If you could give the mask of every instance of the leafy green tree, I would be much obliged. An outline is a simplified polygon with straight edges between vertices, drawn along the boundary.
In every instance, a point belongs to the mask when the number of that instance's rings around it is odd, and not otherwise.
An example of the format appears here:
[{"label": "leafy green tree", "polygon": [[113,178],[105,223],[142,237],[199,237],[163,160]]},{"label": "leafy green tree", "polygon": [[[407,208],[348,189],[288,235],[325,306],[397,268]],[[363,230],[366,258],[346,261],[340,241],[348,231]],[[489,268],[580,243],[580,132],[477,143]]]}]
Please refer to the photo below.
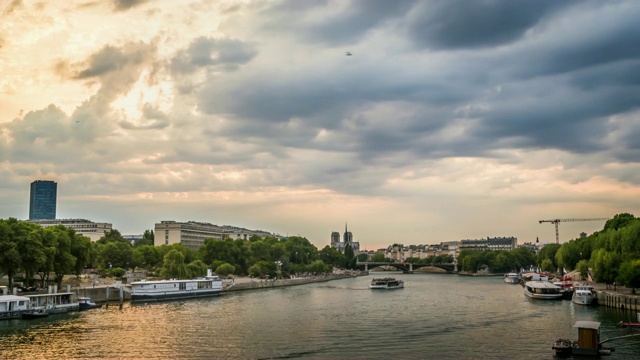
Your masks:
[{"label": "leafy green tree", "polygon": [[318,252],[318,258],[326,264],[339,268],[343,268],[345,265],[345,258],[343,254],[337,249],[328,245],[326,245],[323,249]]},{"label": "leafy green tree", "polygon": [[516,269],[527,268],[531,266],[536,264],[536,256],[535,252],[524,247],[521,247],[511,251],[512,256],[513,254]]},{"label": "leafy green tree", "polygon": [[249,268],[249,275],[253,277],[264,278],[268,277],[271,278],[275,278],[277,274],[277,269],[275,263],[269,262],[270,261],[261,260]]},{"label": "leafy green tree", "polygon": [[200,260],[195,260],[188,264],[187,267],[190,273],[191,277],[206,276],[207,274],[208,267],[205,263]]},{"label": "leafy green tree", "polygon": [[374,262],[386,262],[387,260],[385,254],[381,253],[377,253],[373,255],[372,254],[371,261]]},{"label": "leafy green tree", "polygon": [[308,271],[314,273],[327,273],[331,272],[331,265],[326,264],[321,260],[315,260],[315,261],[311,263],[308,267]]},{"label": "leafy green tree", "polygon": [[40,287],[44,288],[49,281],[50,275],[54,268],[54,259],[56,255],[58,243],[56,237],[55,232],[49,228],[45,228],[42,232],[41,242],[43,246],[43,251],[45,255],[45,262],[38,267],[36,273],[40,278]]},{"label": "leafy green tree", "polygon": [[553,262],[554,272],[558,265],[556,262],[556,254],[562,245],[558,244],[548,244],[543,247],[540,250],[537,257],[537,264],[540,264],[540,266],[545,259],[549,259]]},{"label": "leafy green tree", "polygon": [[221,276],[228,276],[229,274],[233,274],[235,271],[235,267],[232,265],[228,263],[222,263],[224,264],[220,264],[216,269],[215,267],[215,273]]},{"label": "leafy green tree", "polygon": [[251,242],[249,246],[251,253],[251,258],[254,263],[261,260],[271,260],[270,250],[271,246],[263,241],[258,237],[258,240]]},{"label": "leafy green tree", "polygon": [[555,272],[556,270],[556,268],[552,260],[548,258],[547,258],[543,260],[541,266],[542,271],[549,272]]},{"label": "leafy green tree", "polygon": [[25,274],[25,279],[28,286],[32,286],[34,281],[33,278],[39,268],[45,264],[47,260],[42,242],[42,238],[44,230],[42,227],[36,224],[25,222],[20,222],[20,225],[24,227],[27,233],[21,240],[20,238],[17,245],[21,258],[21,266]]},{"label": "leafy green tree", "polygon": [[171,250],[164,256],[163,261],[162,275],[166,278],[187,279],[191,277],[191,275],[184,261],[185,257],[180,251],[176,250]]},{"label": "leafy green tree", "polygon": [[604,249],[597,249],[592,255],[591,262],[591,266],[593,270],[593,274],[595,282],[603,282],[607,284],[610,284],[617,280],[619,268],[621,262],[619,254],[608,251]]},{"label": "leafy green tree", "polygon": [[18,244],[14,237],[14,232],[10,224],[12,222],[16,222],[16,219],[0,220],[0,270],[8,275],[8,284],[11,289],[13,286],[13,281],[15,274],[20,267],[22,258],[18,249]]},{"label": "leafy green tree", "polygon": [[640,220],[636,219],[629,222],[627,226],[623,228],[619,229],[620,235],[620,248],[621,256],[623,261],[629,260],[640,259]]},{"label": "leafy green tree", "polygon": [[565,268],[569,270],[575,269],[576,265],[581,258],[580,249],[576,241],[569,241],[569,242],[562,244],[560,248],[557,251],[555,257],[555,265],[560,268]]},{"label": "leafy green tree", "polygon": [[133,246],[136,247],[147,245],[152,246],[154,245],[154,231],[152,230],[145,230],[143,234],[143,235],[142,239],[139,239],[135,240]]},{"label": "leafy green tree", "polygon": [[269,241],[270,245],[270,249],[271,259],[273,261],[278,261],[278,260],[282,261],[283,257],[285,257],[287,253],[287,250],[285,244],[281,242],[278,242],[278,240],[274,238],[269,238],[264,242]]},{"label": "leafy green tree", "polygon": [[[228,264],[223,261],[219,260],[214,260],[210,265],[209,267],[212,269],[216,269],[220,266],[224,264]],[[234,266],[234,270],[235,272],[235,268]]]},{"label": "leafy green tree", "polygon": [[634,215],[627,213],[620,213],[622,214],[617,214],[611,219],[607,220],[604,227],[604,230],[617,230],[627,226],[628,224],[636,219]]},{"label": "leafy green tree", "polygon": [[353,250],[350,244],[348,242],[345,246],[344,250],[344,254],[346,263],[346,268],[349,269],[355,269],[356,267],[356,260],[357,260]]},{"label": "leafy green tree", "polygon": [[133,247],[129,242],[111,241],[100,247],[99,254],[100,263],[103,268],[119,267],[127,269],[133,264]]},{"label": "leafy green tree", "polygon": [[578,262],[576,266],[576,270],[580,272],[580,275],[581,279],[587,279],[588,277],[588,270],[589,266],[588,261],[583,259]]},{"label": "leafy green tree", "polygon": [[162,258],[158,252],[158,248],[150,245],[142,245],[133,249],[132,260],[135,265],[150,270],[158,266],[162,266]]},{"label": "leafy green tree", "polygon": [[640,287],[640,259],[636,260],[631,260],[623,262],[620,267],[620,273],[619,271],[618,281],[623,284],[627,287],[632,287],[635,294],[635,289]]},{"label": "leafy green tree", "polygon": [[113,268],[107,269],[106,269],[104,273],[107,276],[114,277],[112,278],[119,279],[126,274],[126,270],[122,268],[118,267]]},{"label": "leafy green tree", "polygon": [[118,230],[114,229],[107,231],[99,240],[95,241],[100,244],[105,244],[109,242],[116,241],[124,242],[128,242],[128,240],[124,239],[124,238]]},{"label": "leafy green tree", "polygon": [[71,253],[71,249],[72,237],[75,237],[75,230],[71,228],[68,228],[63,225],[59,225],[55,226],[44,228],[44,232],[50,232],[55,242],[55,250],[53,253],[53,271],[55,275],[55,281],[60,289],[61,288],[64,275],[72,273],[74,270],[76,262],[76,258]]},{"label": "leafy green tree", "polygon": [[462,257],[462,261],[458,263],[460,263],[463,271],[468,272],[477,272],[482,264],[481,259],[481,255],[478,253],[473,253]]},{"label": "leafy green tree", "polygon": [[84,269],[90,262],[92,242],[88,237],[83,236],[79,234],[72,234],[70,252],[72,256],[74,256],[76,260],[74,266],[74,273],[78,278]]}]

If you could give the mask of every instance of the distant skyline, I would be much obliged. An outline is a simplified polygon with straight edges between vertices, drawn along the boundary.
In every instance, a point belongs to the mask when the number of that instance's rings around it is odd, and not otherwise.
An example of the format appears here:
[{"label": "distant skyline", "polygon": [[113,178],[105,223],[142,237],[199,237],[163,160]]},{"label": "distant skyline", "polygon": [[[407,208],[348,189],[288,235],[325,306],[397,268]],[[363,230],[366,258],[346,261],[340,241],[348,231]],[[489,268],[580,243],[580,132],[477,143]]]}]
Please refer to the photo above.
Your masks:
[{"label": "distant skyline", "polygon": [[[320,248],[330,243],[331,231],[341,231],[346,221],[363,250],[394,244],[429,244],[466,239],[513,236],[520,242],[555,242],[554,225],[537,221],[558,218],[600,218],[626,212],[638,215],[640,188],[640,3],[631,1],[449,1],[385,0],[354,1],[186,0],[35,1],[15,0],[0,3],[0,218],[29,218],[29,184],[37,179],[57,182],[57,217],[109,222],[124,234],[139,234],[163,220],[198,221],[304,236]],[[602,229],[604,221],[560,223],[561,243]]]}]

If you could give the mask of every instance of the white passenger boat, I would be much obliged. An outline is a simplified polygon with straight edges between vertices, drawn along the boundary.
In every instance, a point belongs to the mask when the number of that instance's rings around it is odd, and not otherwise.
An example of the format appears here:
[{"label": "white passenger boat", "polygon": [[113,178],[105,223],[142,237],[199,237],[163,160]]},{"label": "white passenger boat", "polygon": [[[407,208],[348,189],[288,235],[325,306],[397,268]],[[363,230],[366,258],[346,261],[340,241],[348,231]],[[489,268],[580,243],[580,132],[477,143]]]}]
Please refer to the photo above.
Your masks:
[{"label": "white passenger boat", "polygon": [[5,319],[21,318],[21,313],[29,311],[29,299],[28,297],[12,295],[0,295],[0,320]]},{"label": "white passenger boat", "polygon": [[529,281],[524,284],[524,291],[525,295],[531,298],[538,299],[562,299],[563,295],[562,288],[551,283],[547,281]]},{"label": "white passenger boat", "polygon": [[504,282],[510,284],[519,284],[520,280],[520,278],[518,274],[516,273],[508,273],[504,275]]},{"label": "white passenger boat", "polygon": [[131,297],[132,301],[151,301],[168,300],[186,298],[205,297],[219,295],[223,287],[222,280],[217,276],[210,276],[187,280],[181,280],[173,279],[169,280],[149,281],[144,280],[131,283]]},{"label": "white passenger boat", "polygon": [[596,294],[594,290],[594,287],[586,284],[582,284],[580,285],[574,286],[573,291],[572,301],[577,304],[584,305],[591,305],[597,302]]},{"label": "white passenger boat", "polygon": [[402,288],[404,287],[404,283],[402,280],[398,280],[394,278],[375,278],[371,280],[370,289],[395,289]]}]

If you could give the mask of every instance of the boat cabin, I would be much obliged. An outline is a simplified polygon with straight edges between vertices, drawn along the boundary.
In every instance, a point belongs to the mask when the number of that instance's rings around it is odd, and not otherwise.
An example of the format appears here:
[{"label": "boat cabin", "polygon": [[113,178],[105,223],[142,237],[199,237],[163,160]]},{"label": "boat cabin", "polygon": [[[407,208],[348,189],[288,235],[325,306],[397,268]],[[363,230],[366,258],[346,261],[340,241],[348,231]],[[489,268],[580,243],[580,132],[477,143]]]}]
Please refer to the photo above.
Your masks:
[{"label": "boat cabin", "polygon": [[573,355],[581,355],[598,356],[600,348],[600,337],[599,328],[601,323],[594,321],[576,321],[573,327],[578,329],[578,346],[573,348]]},{"label": "boat cabin", "polygon": [[29,298],[27,297],[12,295],[4,295],[0,297],[0,319],[5,319],[16,318],[20,317],[20,313],[29,309]]}]

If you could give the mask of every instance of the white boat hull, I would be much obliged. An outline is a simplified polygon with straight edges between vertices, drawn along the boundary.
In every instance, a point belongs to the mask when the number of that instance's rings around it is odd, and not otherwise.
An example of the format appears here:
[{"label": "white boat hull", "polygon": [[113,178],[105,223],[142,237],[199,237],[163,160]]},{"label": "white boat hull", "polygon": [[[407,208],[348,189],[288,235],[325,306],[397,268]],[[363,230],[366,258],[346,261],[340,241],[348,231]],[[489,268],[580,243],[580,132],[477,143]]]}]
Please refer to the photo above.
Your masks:
[{"label": "white boat hull", "polygon": [[394,285],[396,286],[388,285],[390,286],[384,285],[370,285],[370,289],[397,289],[402,288],[405,286],[402,284],[398,285]]},{"label": "white boat hull", "polygon": [[575,296],[575,294],[572,298],[572,301],[577,304],[582,305],[589,305],[593,304],[595,299],[594,296],[590,295]]}]

